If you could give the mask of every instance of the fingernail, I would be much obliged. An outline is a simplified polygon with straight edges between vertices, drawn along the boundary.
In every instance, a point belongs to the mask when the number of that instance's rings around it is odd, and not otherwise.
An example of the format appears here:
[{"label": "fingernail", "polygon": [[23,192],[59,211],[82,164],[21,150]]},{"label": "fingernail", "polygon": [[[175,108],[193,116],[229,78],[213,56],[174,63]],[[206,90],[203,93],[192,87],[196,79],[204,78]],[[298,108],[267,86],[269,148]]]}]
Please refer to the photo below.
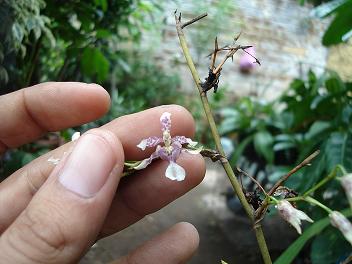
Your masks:
[{"label": "fingernail", "polygon": [[116,161],[115,156],[108,142],[103,137],[92,134],[87,134],[80,137],[73,150],[59,173],[59,182],[67,189],[83,197],[93,197],[102,188],[114,167]]}]

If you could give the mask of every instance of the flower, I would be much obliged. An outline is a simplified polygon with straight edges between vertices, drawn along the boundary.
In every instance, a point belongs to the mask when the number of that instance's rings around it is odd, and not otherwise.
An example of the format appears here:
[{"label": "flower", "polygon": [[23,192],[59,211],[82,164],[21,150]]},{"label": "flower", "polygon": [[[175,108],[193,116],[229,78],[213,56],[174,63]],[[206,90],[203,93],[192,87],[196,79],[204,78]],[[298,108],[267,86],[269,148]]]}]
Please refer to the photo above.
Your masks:
[{"label": "flower", "polygon": [[[246,49],[246,53],[247,51],[249,54],[245,53],[241,56],[239,64],[241,72],[246,73],[248,73],[255,67],[256,59],[251,56],[255,56],[255,51],[254,47],[251,47]],[[249,55],[250,53],[252,55]]]},{"label": "flower", "polygon": [[348,173],[350,174],[347,174],[340,179],[341,181],[341,183],[344,189],[348,199],[351,206],[352,208],[352,173]]},{"label": "flower", "polygon": [[329,214],[331,224],[335,227],[339,229],[342,233],[347,241],[352,245],[352,225],[351,223],[344,215],[337,211],[334,211]]},{"label": "flower", "polygon": [[[185,179],[186,174],[184,169],[179,165],[176,162],[182,151],[186,151],[192,154],[199,153],[199,150],[192,151],[182,148],[182,144],[187,144],[192,147],[196,146],[198,142],[194,142],[189,138],[183,136],[179,136],[171,137],[170,131],[171,127],[171,113],[165,112],[161,115],[160,120],[162,133],[162,137],[153,136],[142,140],[137,146],[139,149],[144,150],[148,147],[156,147],[155,153],[154,151],[149,158],[142,160],[142,162],[133,169],[139,170],[143,169],[149,165],[155,158],[160,158],[169,162],[169,164],[166,170],[165,175],[168,179],[174,180],[181,181]],[[163,142],[163,146],[159,145]]]},{"label": "flower", "polygon": [[299,210],[294,208],[289,202],[285,200],[278,201],[277,208],[281,216],[295,228],[300,235],[301,233],[301,220],[305,220],[309,222],[313,222],[313,220],[302,211]]}]

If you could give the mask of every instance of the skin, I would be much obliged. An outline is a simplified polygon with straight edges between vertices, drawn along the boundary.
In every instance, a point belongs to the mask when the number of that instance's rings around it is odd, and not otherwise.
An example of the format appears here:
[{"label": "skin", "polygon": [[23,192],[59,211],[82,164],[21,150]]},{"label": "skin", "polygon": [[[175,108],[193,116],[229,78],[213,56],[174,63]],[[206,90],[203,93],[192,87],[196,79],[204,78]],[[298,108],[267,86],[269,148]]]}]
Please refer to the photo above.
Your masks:
[{"label": "skin", "polygon": [[[194,133],[194,121],[190,113],[180,106],[170,105],[154,108],[118,118],[100,128],[91,130],[85,133],[94,138],[99,146],[104,146],[107,159],[116,165],[98,192],[91,197],[83,197],[65,187],[59,179],[61,171],[67,166],[71,154],[82,141],[82,137],[76,143],[70,142],[38,158],[17,171],[0,184],[0,258],[6,263],[76,263],[97,239],[116,233],[141,219],[146,215],[156,211],[181,196],[201,182],[205,173],[204,159],[199,155],[182,154],[178,160],[178,164],[185,168],[187,176],[183,182],[171,181],[164,176],[167,162],[159,160],[134,175],[121,179],[124,160],[140,160],[148,157],[154,149],[142,151],[135,146],[144,138],[161,135],[159,119],[162,113],[166,111],[172,113],[172,135],[181,135],[192,137]],[[89,122],[102,116],[108,111],[110,103],[109,95],[103,88],[95,84],[73,83],[56,83],[52,82],[33,86],[0,97],[0,114],[2,121],[0,128],[0,155],[10,148],[14,148],[37,139],[49,131],[55,131]],[[147,242],[115,263],[185,263],[198,247],[199,239],[196,229],[189,223],[179,223],[162,234]],[[56,167],[47,160],[51,157],[64,157]],[[89,164],[93,169],[95,164]]]}]

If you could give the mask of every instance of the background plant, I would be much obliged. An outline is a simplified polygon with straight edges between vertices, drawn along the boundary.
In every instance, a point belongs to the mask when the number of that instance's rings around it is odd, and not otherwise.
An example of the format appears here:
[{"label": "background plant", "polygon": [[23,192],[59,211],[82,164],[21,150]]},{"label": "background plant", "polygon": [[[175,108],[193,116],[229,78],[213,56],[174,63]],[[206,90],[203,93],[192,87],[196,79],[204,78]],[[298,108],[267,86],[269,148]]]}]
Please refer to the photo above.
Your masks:
[{"label": "background plant", "polygon": [[[350,124],[352,120],[352,84],[344,82],[340,79],[337,73],[328,71],[318,77],[310,70],[306,79],[295,79],[284,94],[275,101],[269,102],[250,97],[241,99],[232,107],[223,109],[220,113],[223,118],[221,129],[223,134],[233,139],[235,146],[235,150],[231,158],[231,163],[243,165],[251,164],[251,167],[247,167],[252,174],[258,176],[260,181],[269,186],[316,149],[321,149],[320,155],[312,162],[312,166],[302,169],[289,179],[286,186],[297,191],[302,194],[316,184],[334,170],[337,164],[342,165],[348,172],[352,171],[352,130]],[[349,245],[338,231],[332,227],[328,227],[318,234],[311,242],[311,248],[310,257],[314,263],[330,263],[346,256],[349,251]],[[328,206],[337,210],[348,208],[348,203],[339,182],[334,180],[315,192],[315,197]],[[323,219],[327,214],[319,208],[306,206],[305,211],[314,219]]]}]

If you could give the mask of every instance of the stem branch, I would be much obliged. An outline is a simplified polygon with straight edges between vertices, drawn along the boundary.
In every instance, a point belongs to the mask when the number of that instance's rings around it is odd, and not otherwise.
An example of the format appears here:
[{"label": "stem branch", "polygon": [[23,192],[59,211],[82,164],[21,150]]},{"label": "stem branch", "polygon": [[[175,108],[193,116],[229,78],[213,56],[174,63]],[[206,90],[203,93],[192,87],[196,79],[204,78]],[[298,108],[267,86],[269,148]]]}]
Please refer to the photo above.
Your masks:
[{"label": "stem branch", "polygon": [[[221,156],[226,157],[220,141],[220,137],[214,120],[208,100],[206,94],[202,89],[200,84],[201,82],[199,75],[192,60],[189,49],[187,45],[185,36],[182,30],[182,25],[179,16],[178,18],[175,13],[176,24],[176,28],[181,46],[188,66],[190,70],[199,93],[202,103],[211,131],[213,137],[216,145],[216,148]],[[254,222],[254,215],[253,210],[247,201],[243,192],[240,184],[237,179],[235,174],[226,158],[220,160],[223,167],[228,177],[235,192],[246,212],[251,221]],[[263,260],[265,264],[270,264],[272,263],[271,259],[266,243],[262,229],[260,223],[254,226],[255,233]],[[203,17],[199,17],[196,21],[202,18]]]}]

